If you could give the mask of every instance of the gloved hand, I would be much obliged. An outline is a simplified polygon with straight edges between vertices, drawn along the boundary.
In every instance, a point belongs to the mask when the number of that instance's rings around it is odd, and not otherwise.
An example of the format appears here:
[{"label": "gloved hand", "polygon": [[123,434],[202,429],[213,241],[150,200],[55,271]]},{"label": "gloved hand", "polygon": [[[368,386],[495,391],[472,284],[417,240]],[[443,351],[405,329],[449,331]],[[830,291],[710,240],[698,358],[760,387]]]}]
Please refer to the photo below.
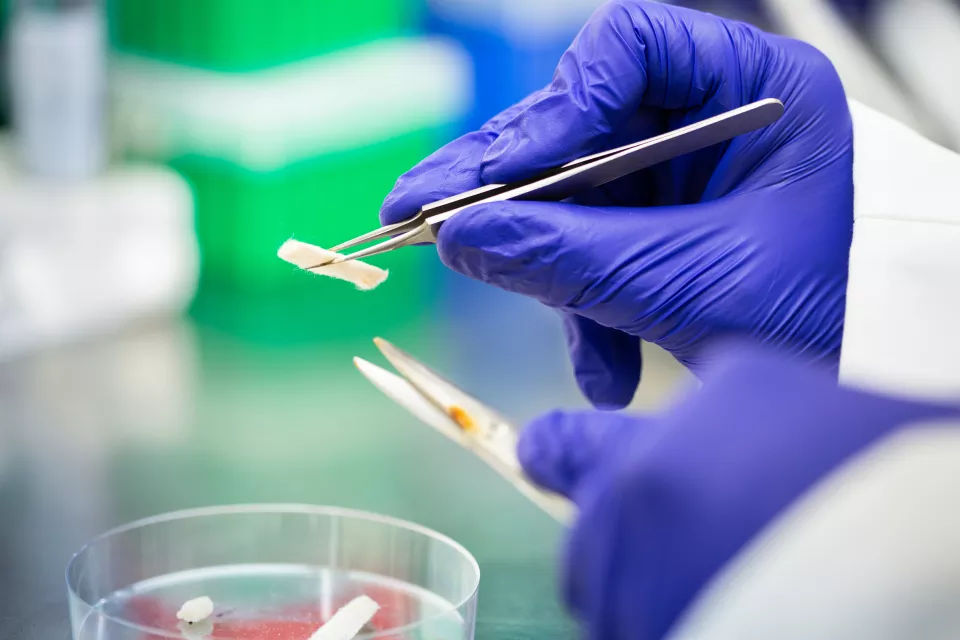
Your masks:
[{"label": "gloved hand", "polygon": [[641,374],[640,339],[656,342],[696,372],[704,365],[704,346],[719,335],[746,335],[836,367],[841,344],[853,206],[851,121],[842,85],[828,60],[810,46],[692,10],[639,0],[617,0],[598,9],[562,59],[550,85],[490,120],[484,127],[445,146],[400,178],[380,210],[383,224],[412,216],[421,205],[486,184],[515,180],[576,158],[665,132],[760,99],[774,97],[786,103],[786,115],[766,129],[638,173],[564,203],[501,202],[474,206],[456,215],[442,226],[437,245],[443,263],[462,274],[535,298],[562,312],[575,372],[582,391],[597,407],[618,408],[630,403]]},{"label": "gloved hand", "polygon": [[839,388],[830,376],[753,348],[720,356],[707,371],[702,389],[657,418],[633,418],[622,413],[552,413],[531,424],[521,436],[517,455],[531,479],[574,500],[581,509],[565,550],[564,600],[585,625],[591,638],[645,640],[663,637],[706,583],[758,532],[809,488],[852,457],[899,428],[924,420],[960,417],[959,409],[908,402]]}]

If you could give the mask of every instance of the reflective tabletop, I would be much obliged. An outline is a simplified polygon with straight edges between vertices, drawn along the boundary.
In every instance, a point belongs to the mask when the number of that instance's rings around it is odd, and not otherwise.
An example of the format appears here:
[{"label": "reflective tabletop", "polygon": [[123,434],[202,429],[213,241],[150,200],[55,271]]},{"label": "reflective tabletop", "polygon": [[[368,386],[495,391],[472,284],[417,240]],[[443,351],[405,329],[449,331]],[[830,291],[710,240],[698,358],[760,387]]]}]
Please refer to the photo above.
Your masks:
[{"label": "reflective tabletop", "polygon": [[[271,502],[325,504],[368,510],[411,520],[445,533],[465,545],[482,565],[477,638],[576,638],[577,632],[558,600],[556,561],[563,538],[563,530],[478,460],[412,418],[369,385],[350,364],[354,354],[382,363],[368,338],[282,348],[259,346],[181,321],[145,325],[118,335],[52,349],[0,365],[0,638],[6,640],[58,640],[70,636],[63,573],[69,557],[94,535],[119,524],[153,514],[206,505]],[[483,335],[466,342],[456,331],[421,325],[384,336],[521,423],[555,407],[583,407],[565,356],[559,324],[551,317],[522,347],[482,348]],[[686,376],[676,362],[645,345],[647,362],[636,409],[659,406]]]}]

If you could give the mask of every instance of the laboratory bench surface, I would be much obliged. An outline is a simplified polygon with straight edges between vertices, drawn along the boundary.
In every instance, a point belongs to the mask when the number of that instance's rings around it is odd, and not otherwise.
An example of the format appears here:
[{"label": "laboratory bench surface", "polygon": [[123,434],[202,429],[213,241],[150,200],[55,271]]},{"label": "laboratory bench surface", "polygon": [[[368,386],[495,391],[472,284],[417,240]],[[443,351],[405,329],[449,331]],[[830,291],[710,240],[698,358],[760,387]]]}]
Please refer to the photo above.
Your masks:
[{"label": "laboratory bench surface", "polygon": [[[0,640],[60,640],[70,637],[63,572],[70,556],[95,535],[124,522],[159,513],[206,505],[273,502],[339,505],[402,517],[441,531],[467,546],[481,564],[481,581],[477,639],[574,638],[578,633],[557,600],[556,559],[563,540],[563,530],[480,462],[403,412],[369,385],[350,365],[354,354],[382,363],[367,338],[285,348],[257,346],[178,321],[142,327],[116,336],[44,351],[0,365]],[[388,337],[521,422],[551,408],[582,406],[561,348],[537,365],[513,367],[498,360],[458,362],[457,349],[423,329]],[[659,352],[649,357],[638,405],[655,406],[685,374]],[[520,353],[527,363],[538,356]]]}]

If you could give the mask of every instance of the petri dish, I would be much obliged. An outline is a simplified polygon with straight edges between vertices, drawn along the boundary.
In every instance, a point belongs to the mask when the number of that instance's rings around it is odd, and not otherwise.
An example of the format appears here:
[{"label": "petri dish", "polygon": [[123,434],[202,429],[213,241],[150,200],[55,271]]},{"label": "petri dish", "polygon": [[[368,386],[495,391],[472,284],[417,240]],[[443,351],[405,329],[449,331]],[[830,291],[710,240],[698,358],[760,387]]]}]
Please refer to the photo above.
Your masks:
[{"label": "petri dish", "polygon": [[[356,639],[473,640],[480,571],[474,556],[452,539],[419,525],[384,516],[341,508],[300,505],[242,505],[197,509],[156,516],[125,525],[95,538],[70,559],[66,574],[73,640],[306,640],[341,607],[357,596],[368,595],[381,607]],[[216,609],[207,621],[190,626],[175,617],[184,602],[204,595],[212,599]]]}]

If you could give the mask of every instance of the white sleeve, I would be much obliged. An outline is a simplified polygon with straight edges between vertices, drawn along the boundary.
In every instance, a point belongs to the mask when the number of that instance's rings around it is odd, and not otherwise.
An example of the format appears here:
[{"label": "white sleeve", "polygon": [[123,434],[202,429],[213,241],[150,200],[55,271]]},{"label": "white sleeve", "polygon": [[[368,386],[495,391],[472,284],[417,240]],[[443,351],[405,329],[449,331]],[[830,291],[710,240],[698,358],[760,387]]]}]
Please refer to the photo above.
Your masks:
[{"label": "white sleeve", "polygon": [[[672,640],[883,640],[960,638],[960,509],[960,422],[919,425],[906,429],[849,461],[802,496],[733,558],[698,595],[668,637]],[[855,217],[841,373],[844,382],[881,390],[960,401],[960,157],[933,144],[906,127],[859,104],[851,103],[855,140]]]},{"label": "white sleeve", "polygon": [[930,142],[903,125],[856,102],[851,102],[854,130],[855,218],[840,372],[843,382],[878,390],[941,399],[960,399],[960,156]]},{"label": "white sleeve", "polygon": [[940,423],[909,429],[877,445],[827,478],[766,529],[715,577],[688,609],[668,637],[672,640],[927,640],[944,640],[960,638],[960,554],[957,543],[960,533],[960,424]]}]

